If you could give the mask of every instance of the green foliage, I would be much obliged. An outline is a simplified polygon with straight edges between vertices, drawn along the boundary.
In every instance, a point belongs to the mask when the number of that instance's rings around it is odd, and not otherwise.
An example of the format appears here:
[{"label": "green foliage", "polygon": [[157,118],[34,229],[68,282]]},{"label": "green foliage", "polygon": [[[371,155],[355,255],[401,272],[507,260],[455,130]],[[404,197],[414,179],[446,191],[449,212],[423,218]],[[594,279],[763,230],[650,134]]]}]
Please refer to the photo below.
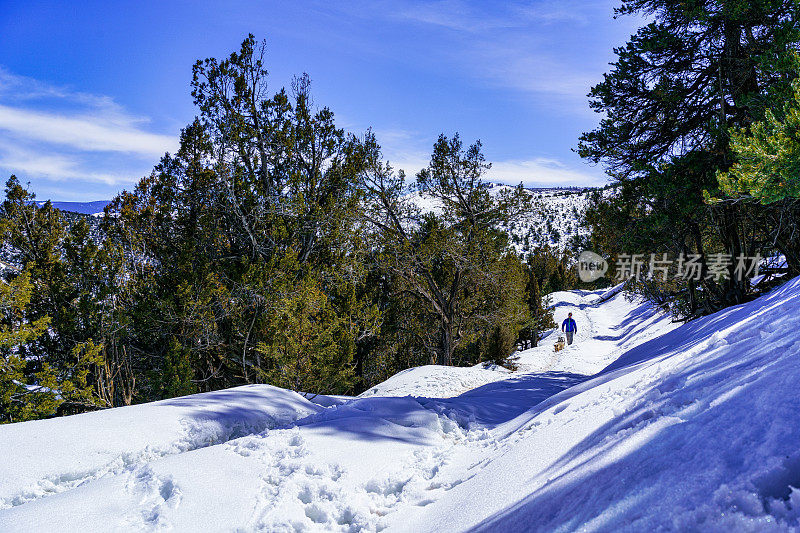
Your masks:
[{"label": "green foliage", "polygon": [[57,384],[50,368],[44,365],[38,372],[31,372],[21,347],[44,334],[49,323],[49,317],[43,317],[31,323],[24,322],[24,314],[30,303],[32,288],[29,273],[23,273],[10,282],[0,284],[0,313],[2,313],[2,324],[0,328],[0,365],[0,423],[22,421],[54,414],[60,402],[54,388]]},{"label": "green foliage", "polygon": [[[616,14],[647,14],[652,21],[637,31],[625,46],[616,49],[617,58],[608,74],[590,93],[592,109],[605,114],[598,128],[581,136],[579,151],[584,158],[605,164],[615,181],[611,194],[599,197],[586,216],[593,229],[593,247],[608,256],[618,253],[700,253],[704,275],[707,271],[706,258],[710,253],[753,256],[758,250],[766,255],[773,243],[779,243],[792,265],[798,261],[796,231],[779,222],[782,214],[736,200],[709,205],[704,200],[704,190],[716,194],[718,172],[725,174],[735,159],[728,134],[761,119],[776,97],[785,94],[792,78],[783,60],[800,39],[797,2],[787,0],[702,2],[688,3],[676,0],[624,0]],[[688,316],[697,316],[749,298],[750,284],[731,275],[721,282],[705,277],[698,283],[690,281],[677,291],[689,295]]]},{"label": "green foliage", "polygon": [[313,394],[324,393],[342,393],[350,390],[354,376],[351,366],[355,344],[346,321],[337,316],[327,297],[313,281],[307,279],[302,286],[295,286],[278,300],[278,306],[271,312],[269,339],[260,342],[256,350],[263,355],[265,361],[263,375],[267,382],[282,387]]},{"label": "green foliage", "polygon": [[49,325],[48,334],[32,337],[19,347],[19,354],[25,361],[25,383],[34,383],[40,392],[38,399],[49,397],[46,408],[37,409],[40,417],[51,413],[57,407],[60,412],[78,412],[105,404],[97,385],[98,372],[105,364],[101,330],[107,308],[108,277],[114,277],[112,249],[102,250],[88,238],[88,226],[82,218],[70,223],[48,202],[38,208],[33,201],[35,197],[21,186],[13,175],[7,183],[0,221],[0,238],[10,252],[14,264],[25,267],[25,272],[30,284],[30,300],[19,311],[23,322],[33,324],[46,320]]},{"label": "green foliage", "polygon": [[[144,366],[161,366],[175,357],[166,348],[174,338],[187,353],[179,358],[191,365],[191,371],[180,371],[204,391],[245,382],[293,383],[314,392],[327,383],[337,392],[353,391],[353,351],[370,340],[379,327],[380,314],[363,282],[370,271],[363,258],[369,251],[360,230],[361,193],[357,176],[365,166],[362,142],[336,126],[329,108],[314,109],[307,76],[295,80],[290,91],[266,92],[267,72],[263,65],[264,47],[249,36],[237,52],[222,60],[208,59],[195,63],[191,92],[201,115],[182,132],[180,148],[175,156],[166,155],[151,175],[113,201],[104,223],[113,240],[122,244],[131,278],[129,288],[136,316],[128,337],[133,351],[151,359]],[[141,392],[151,397],[160,394],[157,388]],[[305,307],[298,298],[301,293],[310,298]],[[313,348],[318,354],[300,353]]]},{"label": "green foliage", "polygon": [[[457,135],[437,139],[429,163],[412,184],[385,163],[371,131],[361,139],[336,126],[331,110],[314,106],[308,76],[297,77],[289,90],[268,91],[263,47],[251,35],[228,58],[199,60],[193,68],[192,93],[199,116],[181,132],[179,151],[166,155],[131,191],[124,191],[108,206],[97,237],[85,218],[66,216],[46,202],[41,208],[13,176],[8,182],[0,220],[0,239],[26,274],[8,277],[20,297],[7,306],[6,328],[0,337],[6,364],[1,384],[6,421],[154,400],[261,381],[309,393],[356,393],[402,369],[423,363],[471,364],[486,360],[513,367],[512,354],[523,330],[549,325],[540,292],[529,293],[529,269],[511,249],[505,229],[532,207],[522,187],[494,196],[482,180],[488,168],[479,141],[466,148]],[[423,213],[408,201],[412,188],[443,206],[437,214]],[[566,272],[547,271],[547,287],[567,285]]]},{"label": "green foliage", "polygon": [[771,110],[767,110],[763,121],[753,124],[749,129],[742,128],[732,133],[732,147],[737,159],[735,164],[726,172],[719,172],[717,176],[721,191],[728,196],[748,195],[766,204],[789,198],[800,198],[800,80],[795,80],[792,84],[793,91],[791,99],[784,104],[780,118]]},{"label": "green foliage", "polygon": [[96,401],[90,381],[90,370],[101,361],[99,347],[90,342],[76,344],[71,351],[70,359],[73,364],[68,368],[57,366],[58,362],[37,356],[29,351],[29,346],[45,335],[51,323],[50,317],[44,316],[30,322],[25,318],[30,309],[34,287],[31,281],[31,274],[26,271],[6,282],[0,283],[0,423],[17,422],[55,415],[62,405],[93,405]]},{"label": "green foliage", "polygon": [[499,229],[528,208],[528,196],[520,187],[495,199],[481,180],[488,167],[478,142],[465,149],[457,135],[449,139],[442,134],[434,145],[429,165],[417,175],[416,189],[441,206],[439,214],[423,213],[403,195],[407,188],[403,172],[397,173],[381,161],[379,149],[372,138],[367,139],[368,169],[362,176],[362,186],[367,194],[367,218],[381,247],[381,266],[393,280],[391,289],[398,299],[400,308],[393,312],[395,333],[401,336],[393,349],[402,351],[404,359],[419,362],[429,361],[444,365],[476,359],[476,345],[498,322],[507,321],[516,328],[524,319],[518,317],[523,307],[507,300],[521,301],[522,292],[502,286],[507,281],[509,249],[506,234]]},{"label": "green foliage", "polygon": [[177,339],[173,339],[166,354],[163,367],[158,375],[158,379],[160,379],[162,395],[165,398],[188,395],[197,392],[197,386],[192,382],[193,374],[191,359],[191,351],[180,344]]},{"label": "green foliage", "polygon": [[502,366],[511,370],[516,370],[516,358],[512,357],[516,347],[517,336],[511,327],[497,324],[491,331],[485,351],[485,361],[497,365]]}]

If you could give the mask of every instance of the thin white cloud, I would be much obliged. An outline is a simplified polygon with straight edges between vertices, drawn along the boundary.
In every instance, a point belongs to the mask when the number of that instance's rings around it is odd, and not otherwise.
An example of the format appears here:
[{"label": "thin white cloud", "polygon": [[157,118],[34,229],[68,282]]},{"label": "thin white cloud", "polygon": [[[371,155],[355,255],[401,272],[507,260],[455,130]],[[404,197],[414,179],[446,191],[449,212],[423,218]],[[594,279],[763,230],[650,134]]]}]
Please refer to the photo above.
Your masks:
[{"label": "thin white cloud", "polygon": [[586,25],[590,19],[586,16],[587,2],[579,0],[550,0],[533,3],[471,3],[460,0],[440,0],[435,2],[413,3],[407,7],[399,9],[396,14],[401,18],[418,23],[438,26],[452,30],[473,33],[513,28],[524,28],[536,24],[548,24],[558,22],[568,22],[573,24]]},{"label": "thin white cloud", "polygon": [[441,0],[436,2],[428,2],[412,5],[397,12],[399,17],[413,22],[432,25],[463,32],[476,33],[489,30],[519,26],[522,21],[504,17],[496,17],[488,16],[469,4],[459,0]]},{"label": "thin white cloud", "polygon": [[384,157],[395,170],[402,170],[412,179],[418,171],[427,166],[430,160],[430,151],[433,145],[433,140],[427,139],[416,132],[400,129],[377,129],[373,130],[380,146]]},{"label": "thin white cloud", "polygon": [[123,113],[122,108],[114,102],[111,97],[87,93],[53,85],[28,77],[17,75],[0,66],[0,94],[5,102],[23,102],[29,100],[52,100],[62,103],[69,102],[82,106],[87,106],[97,109],[103,109],[107,112]]},{"label": "thin white cloud", "polygon": [[[608,57],[591,48],[596,30],[589,21],[604,18],[610,19],[616,2],[612,0],[546,0],[534,2],[477,3],[460,0],[444,0],[432,3],[415,3],[399,8],[381,4],[392,17],[435,31],[447,31],[446,36],[456,42],[457,46],[443,47],[440,52],[445,60],[457,64],[468,75],[492,85],[531,94],[548,96],[547,105],[569,113],[589,114],[586,96],[592,86],[602,80],[602,74],[607,68]],[[586,37],[586,52],[582,61],[567,60],[572,52],[562,53],[557,39],[553,39],[555,23],[579,28]],[[637,26],[636,21],[622,22],[614,21],[621,35],[627,35],[629,30]]]},{"label": "thin white cloud", "polygon": [[491,169],[488,173],[489,178],[493,181],[510,184],[517,184],[522,183],[527,186],[600,186],[608,182],[600,170],[595,173],[582,169],[571,167],[560,161],[548,158],[537,157],[529,160],[511,160],[494,162]]},{"label": "thin white cloud", "polygon": [[[495,84],[531,93],[546,94],[562,98],[566,97],[577,102],[582,110],[589,110],[585,96],[593,85],[599,81],[597,73],[570,66],[546,54],[536,53],[527,53],[519,50],[518,46],[500,42],[485,43],[475,54],[482,58],[482,75]],[[549,103],[553,103],[552,98]]]},{"label": "thin white cloud", "polygon": [[81,150],[93,151],[123,152],[158,157],[168,151],[174,151],[177,146],[177,139],[172,136],[153,134],[137,128],[133,120],[114,115],[110,116],[99,113],[67,116],[63,114],[37,111],[0,105],[0,129],[30,140],[62,145]]},{"label": "thin white cloud", "polygon": [[28,149],[16,144],[4,142],[0,142],[0,167],[20,177],[42,178],[56,182],[72,181],[76,180],[113,186],[130,184],[137,177],[142,176],[144,172],[131,175],[111,172],[99,172],[87,170],[82,160],[79,156],[50,152],[39,149]]},{"label": "thin white cloud", "polygon": [[81,183],[83,187],[94,187],[107,192],[98,194],[112,195],[117,187],[132,184],[167,151],[174,152],[178,146],[178,137],[148,131],[149,120],[129,113],[108,96],[77,91],[11,73],[0,67],[0,171],[5,174],[14,173],[23,181],[32,181],[35,190],[41,188],[56,192],[57,196],[74,196],[74,184]]},{"label": "thin white cloud", "polygon": [[128,113],[108,96],[91,94],[49,84],[30,78],[13,74],[0,67],[0,97],[3,102],[0,106],[0,130],[21,139],[60,145],[80,150],[130,153],[149,157],[158,156],[177,147],[177,137],[153,133],[144,129],[149,120]]},{"label": "thin white cloud", "polygon": [[522,19],[545,24],[566,22],[583,26],[591,23],[587,13],[592,8],[601,4],[595,0],[591,0],[592,4],[579,0],[542,0],[534,3],[512,4],[510,11],[513,15]]}]

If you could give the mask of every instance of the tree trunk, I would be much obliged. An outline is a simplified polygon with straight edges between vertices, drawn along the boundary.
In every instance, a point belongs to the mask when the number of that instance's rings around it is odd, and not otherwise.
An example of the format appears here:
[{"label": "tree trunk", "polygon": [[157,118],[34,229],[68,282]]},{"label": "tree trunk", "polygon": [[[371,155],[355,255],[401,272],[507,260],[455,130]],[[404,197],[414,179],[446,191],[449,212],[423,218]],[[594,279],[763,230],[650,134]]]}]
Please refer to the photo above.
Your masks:
[{"label": "tree trunk", "polygon": [[452,328],[451,323],[444,316],[442,319],[441,328],[440,349],[438,355],[438,359],[437,364],[447,366],[452,366],[453,341]]}]

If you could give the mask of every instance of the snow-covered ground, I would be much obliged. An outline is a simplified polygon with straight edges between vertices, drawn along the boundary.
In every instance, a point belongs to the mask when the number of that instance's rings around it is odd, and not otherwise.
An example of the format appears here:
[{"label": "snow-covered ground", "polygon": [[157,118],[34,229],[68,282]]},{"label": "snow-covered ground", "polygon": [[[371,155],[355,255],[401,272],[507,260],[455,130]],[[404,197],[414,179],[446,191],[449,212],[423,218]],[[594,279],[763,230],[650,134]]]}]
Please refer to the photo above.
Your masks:
[{"label": "snow-covered ground", "polygon": [[[527,252],[537,247],[546,245],[563,251],[569,248],[574,237],[585,237],[589,235],[591,229],[583,224],[583,215],[589,203],[589,191],[549,189],[530,190],[533,201],[534,210],[520,220],[515,221],[505,228],[511,237],[511,242],[518,251]],[[492,189],[502,189],[508,186],[497,186]]]},{"label": "snow-covered ground", "polygon": [[510,372],[504,368],[500,367],[485,368],[482,364],[471,367],[452,367],[436,365],[429,365],[407,369],[396,374],[390,378],[362,393],[359,397],[384,396],[392,397],[405,396],[415,396],[431,398],[447,398],[457,396],[467,391],[489,383],[509,377]]},{"label": "snow-covered ground", "polygon": [[99,478],[118,474],[167,456],[186,452],[262,431],[268,428],[285,425],[324,409],[294,392],[266,385],[251,385],[175,399],[66,417],[0,426],[0,509],[16,506],[47,496],[69,490]]},{"label": "snow-covered ground", "polygon": [[788,531],[800,529],[800,348],[800,281],[798,277],[758,300],[682,325],[617,291],[556,293],[554,300],[559,323],[571,311],[580,327],[574,344],[557,353],[552,350],[558,334],[552,332],[539,347],[520,353],[520,370],[513,373],[481,368],[447,369],[431,366],[405,371],[357,398],[315,399],[313,403],[292,392],[265,386],[253,386],[59,419],[0,426],[1,531],[85,531],[168,530],[181,531],[465,531],[647,531],[651,530]]}]

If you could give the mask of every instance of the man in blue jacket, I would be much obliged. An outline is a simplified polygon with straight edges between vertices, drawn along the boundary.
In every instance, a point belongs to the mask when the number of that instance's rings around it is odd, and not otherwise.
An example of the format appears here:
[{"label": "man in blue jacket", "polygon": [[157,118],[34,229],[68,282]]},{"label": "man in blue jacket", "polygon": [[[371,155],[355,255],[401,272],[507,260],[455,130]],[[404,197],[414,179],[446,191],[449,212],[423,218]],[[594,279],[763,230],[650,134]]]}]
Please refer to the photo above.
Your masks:
[{"label": "man in blue jacket", "polygon": [[563,321],[562,326],[562,331],[566,333],[567,344],[571,345],[573,341],[573,336],[577,331],[577,326],[575,321],[572,317],[572,313],[570,312],[567,318]]}]

